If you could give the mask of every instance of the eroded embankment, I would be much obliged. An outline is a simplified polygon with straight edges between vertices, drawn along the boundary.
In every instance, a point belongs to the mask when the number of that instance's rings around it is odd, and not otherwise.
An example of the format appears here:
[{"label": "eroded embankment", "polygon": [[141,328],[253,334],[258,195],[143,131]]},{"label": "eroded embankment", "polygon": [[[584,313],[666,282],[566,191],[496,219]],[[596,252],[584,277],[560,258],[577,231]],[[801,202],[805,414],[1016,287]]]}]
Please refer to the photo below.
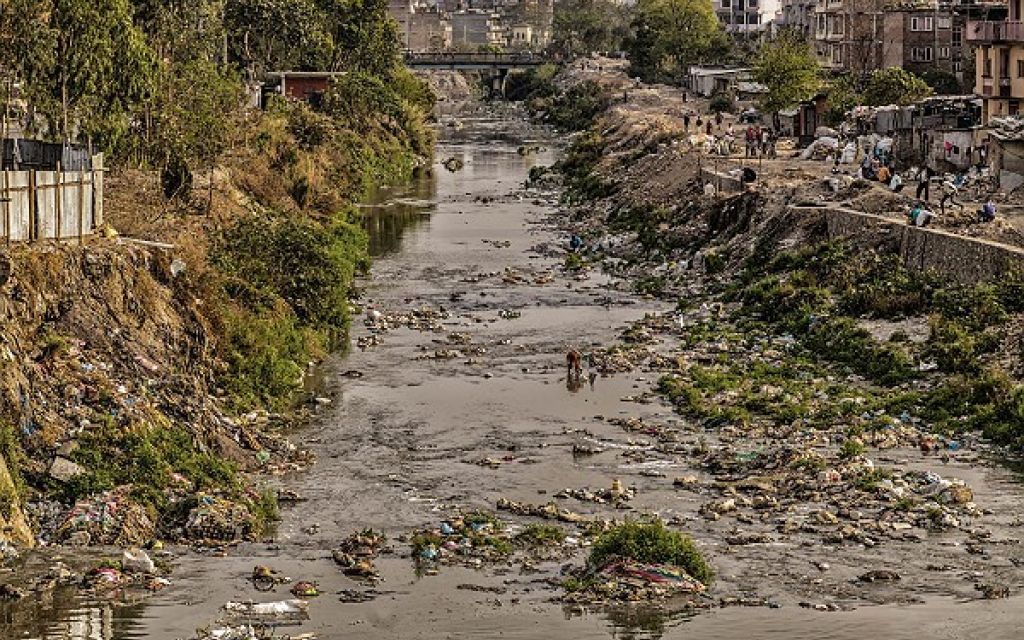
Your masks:
[{"label": "eroded embankment", "polygon": [[[1016,498],[1007,498],[1006,472],[988,468],[987,456],[1019,447],[1024,435],[1023,388],[1020,384],[1020,283],[1003,262],[964,252],[963,272],[997,276],[993,283],[958,284],[952,273],[907,265],[899,238],[883,225],[868,225],[832,241],[823,211],[832,202],[872,199],[872,186],[850,181],[839,188],[796,168],[786,176],[764,177],[739,195],[709,194],[698,176],[701,165],[715,161],[690,142],[675,115],[703,105],[683,102],[670,88],[644,86],[612,102],[555,167],[574,206],[557,222],[583,238],[583,250],[566,258],[566,266],[583,271],[601,268],[638,291],[677,302],[679,310],[669,317],[650,317],[625,334],[633,366],[661,374],[656,390],[686,420],[683,427],[636,422],[623,427],[652,435],[661,443],[644,460],[685,455],[696,473],[675,478],[675,485],[701,502],[696,517],[674,520],[712,550],[711,562],[722,569],[726,589],[803,601],[816,608],[840,610],[860,603],[910,601],[931,593],[990,598],[1007,596],[1020,578],[1014,540]],[[756,587],[765,573],[774,577],[773,584]],[[827,549],[827,557],[816,558],[809,548]],[[986,259],[984,270],[967,264]]]},{"label": "eroded embankment", "polygon": [[228,133],[230,150],[216,168],[183,182],[169,198],[167,172],[113,169],[107,184],[107,230],[82,246],[36,245],[10,247],[0,254],[0,335],[3,341],[0,389],[0,493],[1,542],[30,546],[36,541],[82,545],[137,545],[160,540],[193,541],[221,544],[259,537],[276,514],[276,496],[246,478],[249,473],[277,473],[306,464],[306,456],[283,438],[282,429],[305,411],[295,411],[308,365],[344,343],[348,324],[352,280],[367,265],[366,238],[352,204],[374,184],[407,179],[430,151],[433,138],[422,121],[433,100],[424,84],[407,77],[401,87],[377,91],[374,104],[359,98],[378,85],[361,75],[332,86],[340,106],[315,111],[300,103],[274,103],[267,112],[237,114],[239,127]]}]

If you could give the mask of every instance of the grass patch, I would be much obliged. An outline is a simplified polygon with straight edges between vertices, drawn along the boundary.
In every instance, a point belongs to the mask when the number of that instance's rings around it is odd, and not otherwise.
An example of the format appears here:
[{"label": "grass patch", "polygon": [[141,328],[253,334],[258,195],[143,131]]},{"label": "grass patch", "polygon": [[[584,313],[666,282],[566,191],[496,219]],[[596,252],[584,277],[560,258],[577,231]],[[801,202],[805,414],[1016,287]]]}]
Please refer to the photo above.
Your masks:
[{"label": "grass patch", "polygon": [[649,564],[668,564],[682,568],[692,577],[708,585],[714,577],[713,570],[688,536],[668,529],[662,521],[655,520],[650,522],[629,521],[613,527],[599,536],[594,544],[587,562],[592,566],[597,566],[612,556],[618,556]]}]

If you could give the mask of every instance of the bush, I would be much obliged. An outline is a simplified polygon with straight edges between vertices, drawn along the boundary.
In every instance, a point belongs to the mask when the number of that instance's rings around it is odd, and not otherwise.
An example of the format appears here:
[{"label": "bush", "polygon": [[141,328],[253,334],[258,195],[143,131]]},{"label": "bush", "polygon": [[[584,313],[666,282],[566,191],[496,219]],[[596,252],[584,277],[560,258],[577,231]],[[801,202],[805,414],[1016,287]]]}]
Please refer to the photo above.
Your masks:
[{"label": "bush", "polygon": [[592,566],[598,566],[610,557],[618,556],[649,564],[667,564],[679,567],[686,571],[689,575],[705,584],[710,584],[714,575],[713,571],[689,537],[681,533],[669,530],[660,519],[649,522],[628,521],[612,528],[601,535],[595,542],[587,562]]},{"label": "bush", "polygon": [[587,129],[591,126],[598,115],[607,109],[610,103],[610,97],[605,88],[595,81],[587,81],[573,86],[563,94],[555,97],[549,102],[545,120],[559,129],[570,131],[581,131]]}]

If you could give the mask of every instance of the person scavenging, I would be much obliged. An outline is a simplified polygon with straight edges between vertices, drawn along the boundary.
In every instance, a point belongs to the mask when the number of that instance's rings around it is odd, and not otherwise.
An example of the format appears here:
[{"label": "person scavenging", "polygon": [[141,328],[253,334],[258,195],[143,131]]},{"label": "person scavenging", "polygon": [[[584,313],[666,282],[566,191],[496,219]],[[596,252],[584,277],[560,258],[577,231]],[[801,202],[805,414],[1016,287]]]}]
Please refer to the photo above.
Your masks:
[{"label": "person scavenging", "polygon": [[996,204],[989,198],[978,211],[978,221],[984,223],[993,221],[996,216]]},{"label": "person scavenging", "polygon": [[942,182],[942,197],[940,201],[940,210],[944,215],[945,211],[945,206],[947,202],[963,210],[963,204],[956,201],[956,196],[958,195],[960,187],[962,187],[966,179],[965,176],[955,176]]},{"label": "person scavenging", "polygon": [[924,206],[924,202],[918,201],[910,210],[908,213],[908,224],[919,227],[927,227],[931,221],[935,216],[935,214]]}]

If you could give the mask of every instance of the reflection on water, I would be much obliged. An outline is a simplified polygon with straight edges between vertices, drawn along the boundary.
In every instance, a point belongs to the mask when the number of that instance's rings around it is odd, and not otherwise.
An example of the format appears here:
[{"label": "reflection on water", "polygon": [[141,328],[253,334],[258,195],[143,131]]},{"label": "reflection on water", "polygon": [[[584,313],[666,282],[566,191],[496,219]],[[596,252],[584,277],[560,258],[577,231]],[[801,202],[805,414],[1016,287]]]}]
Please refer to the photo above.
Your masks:
[{"label": "reflection on water", "polygon": [[17,635],[3,636],[4,640],[19,638],[27,640],[119,640],[144,637],[134,632],[140,628],[139,620],[143,614],[141,605],[122,602],[90,602],[86,604],[73,588],[63,588],[32,595],[34,600],[24,600],[13,606],[9,604],[0,605],[0,629],[17,629]]},{"label": "reflection on water", "polygon": [[432,171],[423,171],[418,173],[408,185],[380,189],[370,195],[365,206],[360,207],[363,217],[363,226],[369,237],[369,251],[372,258],[399,252],[402,238],[406,230],[415,229],[429,220],[429,213],[435,209],[436,179]]}]

